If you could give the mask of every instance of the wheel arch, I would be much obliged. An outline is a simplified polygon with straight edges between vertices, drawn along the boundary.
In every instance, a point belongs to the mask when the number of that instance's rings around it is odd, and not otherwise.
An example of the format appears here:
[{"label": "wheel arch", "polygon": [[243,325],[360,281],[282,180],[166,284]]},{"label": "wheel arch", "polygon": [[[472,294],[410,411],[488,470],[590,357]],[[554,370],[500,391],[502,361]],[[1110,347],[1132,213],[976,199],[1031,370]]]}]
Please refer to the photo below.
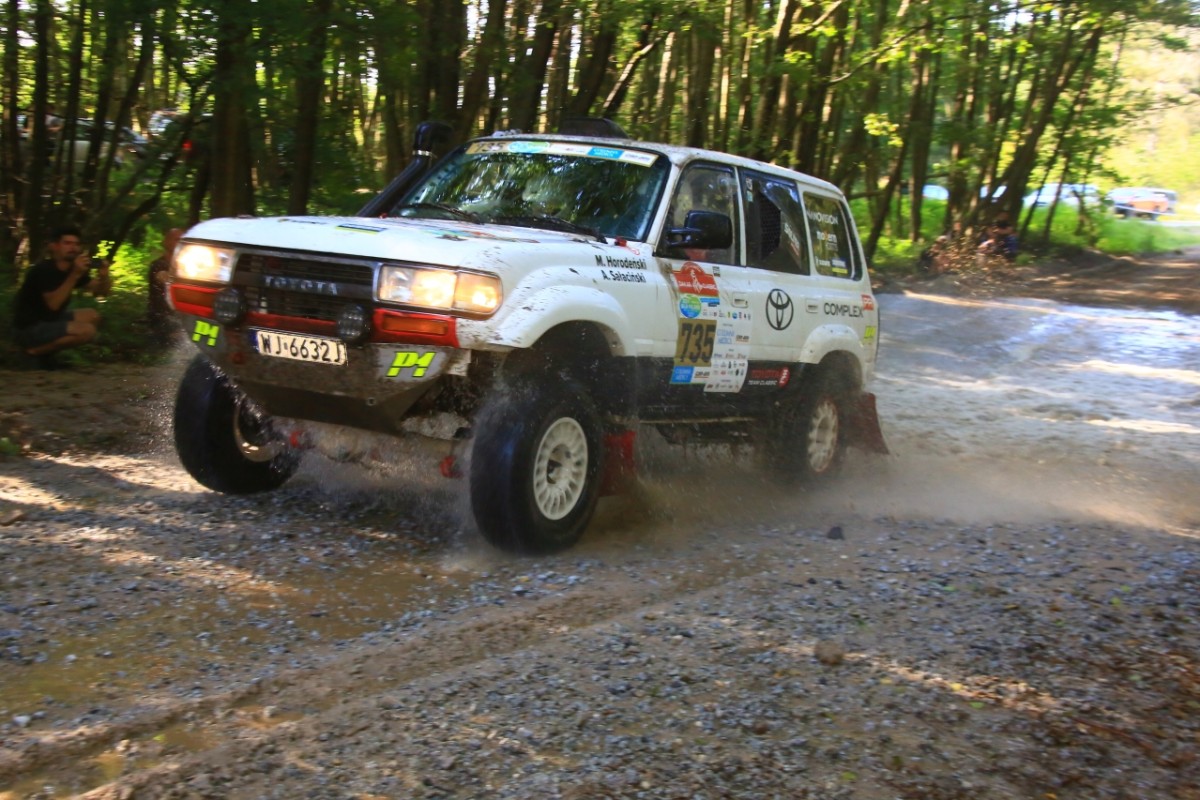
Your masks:
[{"label": "wheel arch", "polygon": [[558,324],[544,332],[531,346],[514,350],[507,355],[501,369],[501,376],[510,381],[533,375],[572,380],[581,384],[604,414],[622,414],[627,412],[633,400],[633,375],[631,359],[618,358],[622,352],[616,332],[594,321],[575,320]]},{"label": "wheel arch", "polygon": [[862,363],[854,354],[845,350],[835,350],[826,354],[817,364],[809,366],[810,379],[832,381],[834,386],[841,392],[847,395],[852,395],[861,391],[864,385],[864,377]]},{"label": "wheel arch", "polygon": [[[567,285],[560,285],[541,289],[524,296],[516,296],[511,300],[515,310],[496,324],[493,332],[487,336],[487,344],[529,349],[560,327],[587,324],[593,325],[604,334],[610,353],[614,355],[627,355],[636,351],[634,328],[626,311],[612,295],[591,287]],[[463,326],[460,336],[470,330],[470,326]]]}]

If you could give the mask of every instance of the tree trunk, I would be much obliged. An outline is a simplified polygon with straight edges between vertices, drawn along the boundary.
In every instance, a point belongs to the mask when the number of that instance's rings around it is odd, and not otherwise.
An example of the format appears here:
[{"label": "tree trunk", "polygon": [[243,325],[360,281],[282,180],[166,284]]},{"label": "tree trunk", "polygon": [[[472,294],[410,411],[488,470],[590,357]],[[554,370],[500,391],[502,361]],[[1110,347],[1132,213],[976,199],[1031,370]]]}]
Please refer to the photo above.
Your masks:
[{"label": "tree trunk", "polygon": [[690,67],[688,71],[687,99],[688,105],[686,144],[693,147],[707,147],[709,143],[709,120],[714,110],[712,106],[713,94],[711,89],[715,52],[718,38],[715,30],[702,17],[693,22],[688,38]]},{"label": "tree trunk", "polygon": [[592,108],[600,97],[603,87],[611,72],[611,63],[619,29],[620,20],[611,8],[603,8],[596,9],[600,20],[598,30],[586,50],[588,55],[579,68],[578,87],[567,108],[568,116],[588,116]]},{"label": "tree trunk", "polygon": [[562,0],[543,0],[537,19],[536,27],[529,53],[519,60],[510,82],[508,96],[511,109],[510,122],[512,128],[523,131],[533,131],[537,125],[545,79],[554,42],[558,32],[559,11]]},{"label": "tree trunk", "polygon": [[254,77],[255,60],[250,48],[252,27],[247,8],[234,0],[223,0],[218,6],[218,32],[214,76],[214,101],[211,137],[211,213],[215,218],[255,213],[255,205],[248,117],[246,110],[255,104]]},{"label": "tree trunk", "polygon": [[2,89],[3,106],[0,110],[0,195],[0,286],[6,286],[16,282],[19,272],[16,267],[16,257],[22,235],[21,210],[18,175],[21,161],[20,134],[17,109],[20,80],[19,43],[20,0],[9,0],[4,9],[5,25]]},{"label": "tree trunk", "polygon": [[755,115],[751,140],[751,152],[753,157],[769,161],[773,154],[775,138],[775,126],[781,94],[783,62],[779,55],[786,47],[791,35],[791,24],[800,0],[782,0],[772,33],[764,46],[764,64],[758,90],[758,104]]},{"label": "tree trunk", "polygon": [[299,60],[296,87],[297,106],[291,183],[286,213],[300,215],[307,212],[317,153],[317,140],[325,82],[323,69],[326,52],[327,31],[330,23],[332,0],[316,0],[307,9],[310,24],[305,51]]},{"label": "tree trunk", "polygon": [[25,192],[23,206],[29,240],[28,254],[31,261],[40,257],[45,238],[43,227],[44,208],[42,199],[49,142],[46,119],[48,109],[49,79],[50,24],[53,10],[49,0],[37,0],[34,7],[34,87],[30,112],[32,125],[26,153],[27,165]]},{"label": "tree trunk", "polygon": [[645,18],[640,28],[635,51],[622,69],[604,103],[603,116],[612,118],[616,116],[628,92],[637,68],[657,47],[666,35],[662,34],[655,35],[654,28],[659,14],[655,12]]},{"label": "tree trunk", "polygon": [[476,50],[470,73],[463,87],[463,99],[455,132],[463,139],[470,138],[477,130],[482,105],[488,85],[488,80],[497,57],[503,47],[505,16],[508,6],[507,0],[489,0],[487,19]]}]

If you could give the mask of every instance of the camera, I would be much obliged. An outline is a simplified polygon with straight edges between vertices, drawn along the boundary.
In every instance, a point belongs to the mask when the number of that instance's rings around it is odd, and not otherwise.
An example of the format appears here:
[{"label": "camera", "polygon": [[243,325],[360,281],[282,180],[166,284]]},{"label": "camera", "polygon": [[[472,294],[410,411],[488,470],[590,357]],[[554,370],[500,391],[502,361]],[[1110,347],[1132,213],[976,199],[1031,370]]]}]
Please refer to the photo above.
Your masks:
[{"label": "camera", "polygon": [[92,258],[89,262],[89,268],[99,270],[97,271],[101,270],[106,266],[102,259]]}]

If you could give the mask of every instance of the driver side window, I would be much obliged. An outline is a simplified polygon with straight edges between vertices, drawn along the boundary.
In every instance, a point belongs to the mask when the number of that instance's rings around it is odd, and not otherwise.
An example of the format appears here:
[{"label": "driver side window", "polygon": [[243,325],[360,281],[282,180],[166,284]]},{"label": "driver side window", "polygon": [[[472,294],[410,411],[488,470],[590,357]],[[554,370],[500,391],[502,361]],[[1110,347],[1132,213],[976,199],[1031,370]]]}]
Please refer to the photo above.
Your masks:
[{"label": "driver side window", "polygon": [[676,185],[668,213],[666,230],[686,228],[689,213],[694,211],[713,212],[727,216],[733,223],[733,240],[729,247],[719,249],[671,248],[683,253],[690,260],[729,265],[737,264],[738,221],[737,208],[737,183],[732,169],[709,165],[693,165],[686,168]]}]

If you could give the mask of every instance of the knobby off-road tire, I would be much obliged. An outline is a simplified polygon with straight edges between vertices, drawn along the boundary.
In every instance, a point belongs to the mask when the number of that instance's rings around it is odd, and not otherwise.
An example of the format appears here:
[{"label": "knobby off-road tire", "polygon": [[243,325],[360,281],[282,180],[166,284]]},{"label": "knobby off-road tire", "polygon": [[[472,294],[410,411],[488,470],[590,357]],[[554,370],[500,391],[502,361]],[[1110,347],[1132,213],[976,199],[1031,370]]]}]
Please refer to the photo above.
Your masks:
[{"label": "knobby off-road tire", "polygon": [[286,482],[297,469],[299,455],[272,431],[269,418],[256,409],[251,402],[202,356],[197,356],[190,364],[180,384],[174,411],[174,435],[176,450],[185,469],[201,484],[215,491],[230,494],[246,494],[273,490]]},{"label": "knobby off-road tire", "polygon": [[797,402],[778,410],[771,420],[765,440],[765,463],[773,477],[787,483],[816,483],[837,473],[843,462],[846,449],[846,416],[847,400],[845,392],[831,376],[826,375],[815,378]]},{"label": "knobby off-road tire", "polygon": [[522,379],[500,390],[481,412],[474,426],[470,472],[470,492],[473,515],[484,538],[496,548],[519,554],[549,553],[569,548],[580,538],[593,516],[599,494],[603,453],[602,423],[595,407],[581,386],[570,380],[553,383]]}]

